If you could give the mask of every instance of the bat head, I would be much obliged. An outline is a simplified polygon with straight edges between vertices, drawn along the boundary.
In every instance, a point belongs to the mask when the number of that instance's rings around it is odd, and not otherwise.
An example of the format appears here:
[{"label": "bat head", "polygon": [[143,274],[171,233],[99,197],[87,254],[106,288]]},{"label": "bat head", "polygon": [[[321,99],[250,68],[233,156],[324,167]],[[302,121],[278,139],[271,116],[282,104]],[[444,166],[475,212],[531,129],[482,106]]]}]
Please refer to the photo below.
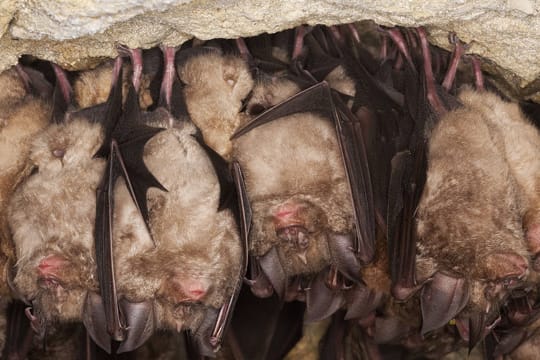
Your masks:
[{"label": "bat head", "polygon": [[93,156],[100,146],[103,140],[102,129],[98,124],[92,124],[84,119],[79,119],[75,118],[68,124],[54,124],[48,127],[33,143],[30,158],[34,165],[42,172],[57,173],[68,167],[72,169],[79,167],[82,169],[93,161]]},{"label": "bat head", "polygon": [[178,75],[184,86],[183,90],[189,114],[194,124],[199,127],[207,144],[222,156],[228,157],[232,149],[229,138],[242,123],[243,117],[240,113],[243,105],[242,101],[247,97],[253,86],[253,81],[247,64],[240,57],[229,55],[224,55],[216,51],[209,51],[191,56],[178,67]]},{"label": "bat head", "polygon": [[299,86],[291,80],[283,76],[264,76],[264,74],[258,77],[256,84],[253,88],[251,96],[246,106],[246,112],[251,116],[256,116],[273,106],[276,105],[289,98],[300,91]]}]

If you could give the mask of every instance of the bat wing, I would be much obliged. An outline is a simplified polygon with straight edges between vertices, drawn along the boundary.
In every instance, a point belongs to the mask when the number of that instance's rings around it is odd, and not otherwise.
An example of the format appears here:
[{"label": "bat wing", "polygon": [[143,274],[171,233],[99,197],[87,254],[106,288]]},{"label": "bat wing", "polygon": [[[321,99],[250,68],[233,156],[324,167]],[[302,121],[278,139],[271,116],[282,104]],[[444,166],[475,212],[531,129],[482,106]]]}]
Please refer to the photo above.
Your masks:
[{"label": "bat wing", "polygon": [[[96,259],[102,304],[104,310],[107,332],[114,341],[126,341],[126,332],[130,324],[124,321],[133,317],[126,313],[126,320],[122,319],[117,297],[114,270],[112,228],[113,224],[114,200],[114,189],[118,177],[123,177],[129,192],[148,229],[148,211],[146,197],[147,191],[151,186],[166,190],[145,166],[143,159],[144,144],[162,129],[149,127],[141,123],[137,94],[132,86],[129,91],[124,112],[122,112],[122,92],[121,85],[117,80],[113,85],[108,99],[104,126],[105,130],[105,142],[95,156],[107,157],[107,167],[97,191],[96,209],[95,236]],[[89,333],[94,335],[100,333],[103,329],[88,329]],[[89,313],[99,314],[97,310]],[[92,304],[99,304],[95,300]],[[131,339],[132,344],[137,342]],[[119,71],[121,77],[121,65]],[[90,323],[96,324],[94,320]]]},{"label": "bat wing", "polygon": [[[34,334],[29,320],[25,314],[25,309],[27,306],[23,302],[15,300],[7,306],[7,310],[2,306],[3,313],[7,315],[7,326],[5,344],[2,356],[2,358],[11,359],[25,359],[32,346]],[[6,303],[6,299],[2,299],[2,302]]]},{"label": "bat wing", "polygon": [[364,146],[361,126],[357,120],[336,94],[332,92],[326,82],[321,82],[299,93],[285,101],[269,109],[239,129],[231,138],[235,139],[257,127],[279,118],[301,112],[314,112],[321,113],[334,121],[346,172],[350,186],[356,225],[357,248],[353,250],[362,263],[369,263],[373,258],[375,245],[375,222],[372,189],[367,157]]}]

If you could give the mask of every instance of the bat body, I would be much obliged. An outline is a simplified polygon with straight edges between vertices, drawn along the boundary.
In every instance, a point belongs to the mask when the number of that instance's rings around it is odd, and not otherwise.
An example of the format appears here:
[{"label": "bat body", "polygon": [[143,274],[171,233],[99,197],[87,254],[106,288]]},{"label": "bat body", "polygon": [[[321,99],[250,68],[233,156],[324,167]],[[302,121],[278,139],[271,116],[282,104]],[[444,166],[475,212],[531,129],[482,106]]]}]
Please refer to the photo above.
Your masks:
[{"label": "bat body", "polygon": [[240,112],[243,106],[242,101],[247,97],[253,86],[253,81],[247,64],[239,57],[231,55],[224,55],[217,51],[209,51],[190,57],[184,62],[177,66],[179,79],[185,84],[183,90],[188,111],[193,123],[201,130],[205,143],[223,157],[229,160],[232,147],[229,138],[239,126],[248,119]]},{"label": "bat body", "polygon": [[7,212],[9,200],[17,185],[29,175],[30,171],[28,156],[32,137],[44,128],[48,123],[51,107],[45,100],[30,93],[14,67],[0,74],[0,83],[4,89],[0,95],[0,120],[0,163],[0,266],[2,273],[0,284],[0,353],[4,346],[4,342],[6,334],[6,311],[12,295],[8,286],[8,277],[12,277],[12,268],[15,264],[15,249],[7,221]]},{"label": "bat body", "polygon": [[95,273],[93,228],[95,215],[95,195],[105,164],[104,160],[92,158],[103,140],[102,125],[88,122],[85,118],[75,118],[67,124],[53,124],[33,140],[30,155],[30,159],[36,171],[17,190],[10,201],[8,218],[16,247],[17,263],[17,272],[14,282],[16,287],[26,300],[32,303],[40,325],[53,324],[57,321],[74,321],[81,320],[82,308],[88,289],[96,289],[97,283]]},{"label": "bat body", "polygon": [[[29,174],[28,159],[31,138],[47,125],[50,114],[51,107],[45,100],[28,93],[23,82],[13,67],[0,75],[0,82],[5,90],[0,96],[0,108],[2,113],[0,121],[0,150],[2,154],[0,161],[0,241],[4,255],[10,257],[13,262],[14,253],[7,225],[6,214],[9,198],[17,185]],[[2,296],[6,295],[5,288],[1,292]]]},{"label": "bat body", "polygon": [[[502,152],[506,158],[511,172],[517,184],[518,200],[521,205],[520,212],[529,250],[534,258],[540,251],[540,159],[537,155],[540,151],[540,131],[520,111],[518,104],[503,101],[497,95],[487,92],[466,91],[461,93],[460,98],[464,105],[482,116],[503,135]],[[539,264],[533,263],[535,270],[540,270]]]},{"label": "bat body", "polygon": [[[517,168],[524,159],[519,151],[524,147],[530,146],[528,140],[519,145],[512,138],[520,124],[510,129],[507,124],[523,121],[511,118],[518,114],[517,108],[488,93],[477,93],[471,90],[464,90],[459,97],[464,106],[450,112],[443,116],[431,135],[428,153],[428,168],[426,184],[417,211],[417,229],[418,235],[416,268],[417,280],[421,282],[431,278],[428,288],[423,290],[423,296],[437,302],[438,292],[444,293],[454,300],[448,310],[447,318],[441,316],[439,325],[424,324],[424,329],[441,326],[463,310],[461,317],[485,316],[484,320],[490,323],[497,318],[499,305],[510,289],[514,287],[529,274],[529,257],[522,224],[524,210]],[[465,338],[469,336],[466,321],[458,320],[458,327]],[[532,153],[524,158],[531,159],[531,167],[536,161]],[[516,150],[515,156],[509,153]]]},{"label": "bat body", "polygon": [[240,163],[245,174],[246,186],[250,199],[253,215],[251,250],[255,256],[262,257],[274,247],[277,251],[285,273],[289,276],[318,272],[331,262],[331,255],[328,246],[328,237],[334,234],[345,234],[351,232],[353,227],[352,207],[348,187],[334,127],[331,121],[311,113],[303,113],[282,118],[261,126],[237,139],[234,144],[234,158]]},{"label": "bat body", "polygon": [[[115,235],[115,263],[118,293],[129,302],[136,303],[151,301],[155,329],[183,330],[188,329],[197,335],[209,308],[218,310],[228,299],[236,288],[241,266],[241,248],[234,218],[229,210],[218,211],[220,192],[220,186],[212,164],[205,152],[195,138],[195,127],[186,122],[158,133],[146,144],[143,160],[151,172],[167,190],[153,189],[148,190],[149,223],[152,236],[151,239],[123,182],[119,181],[116,186],[114,227]],[[200,335],[206,336],[207,329],[200,329]],[[168,124],[168,119],[164,119],[163,125]]]}]

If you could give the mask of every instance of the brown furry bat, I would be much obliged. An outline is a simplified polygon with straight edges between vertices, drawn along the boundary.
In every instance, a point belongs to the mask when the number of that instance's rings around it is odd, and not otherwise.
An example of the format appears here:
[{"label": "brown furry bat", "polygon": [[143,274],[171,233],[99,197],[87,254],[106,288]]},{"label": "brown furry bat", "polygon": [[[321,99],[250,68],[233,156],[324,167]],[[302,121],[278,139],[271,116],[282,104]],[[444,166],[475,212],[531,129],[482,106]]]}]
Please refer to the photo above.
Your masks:
[{"label": "brown furry bat", "polygon": [[248,66],[240,57],[229,55],[223,55],[216,49],[192,56],[178,66],[179,77],[184,84],[184,94],[189,114],[195,125],[201,129],[205,142],[223,157],[229,160],[232,147],[229,138],[239,126],[247,120],[240,113],[242,106],[242,100],[247,97],[253,86],[253,81]]},{"label": "brown furry bat", "polygon": [[[47,125],[50,114],[51,108],[43,99],[28,93],[22,80],[14,68],[13,68],[0,74],[0,82],[4,89],[0,95],[0,148],[1,155],[0,163],[0,241],[3,253],[14,261],[14,251],[7,226],[7,218],[6,211],[9,198],[19,182],[29,174],[30,167],[27,166],[31,138]],[[6,295],[6,287],[2,285],[1,296]],[[2,263],[2,273],[7,273]]]},{"label": "brown furry bat", "polygon": [[92,158],[103,141],[102,127],[98,124],[93,124],[84,119],[73,116],[69,123],[51,125],[32,141],[30,159],[37,172],[18,187],[10,202],[8,218],[17,252],[17,272],[14,282],[16,287],[25,298],[32,303],[40,325],[52,324],[56,321],[74,321],[81,320],[82,308],[88,289],[96,289],[97,285],[95,274],[93,226],[95,215],[95,193],[105,165],[105,160]]},{"label": "brown furry bat", "polygon": [[234,157],[241,165],[245,174],[246,186],[253,211],[253,220],[251,250],[255,256],[263,256],[275,246],[286,274],[290,276],[318,272],[331,262],[331,257],[327,242],[329,236],[337,234],[346,234],[352,231],[353,221],[351,200],[340,152],[332,122],[311,113],[305,113],[282,118],[261,126],[237,139],[234,143]]},{"label": "brown furry bat", "polygon": [[[237,285],[241,264],[241,247],[234,219],[228,210],[218,211],[220,188],[215,171],[204,150],[194,137],[195,127],[189,123],[182,123],[179,128],[170,128],[159,133],[146,144],[144,155],[144,160],[149,169],[168,191],[150,189],[147,196],[149,209],[152,240],[122,181],[117,183],[115,201],[115,256],[118,293],[129,302],[153,301],[153,311],[156,328],[178,330],[190,329],[196,334],[209,308],[219,309],[229,298]],[[168,119],[164,119],[163,125],[168,124]]]},{"label": "brown furry bat", "polygon": [[440,305],[447,296],[454,299],[448,309],[439,309],[438,324],[424,324],[424,328],[441,326],[467,305],[457,324],[464,337],[468,337],[468,324],[462,322],[470,316],[482,316],[483,320],[491,322],[497,318],[499,302],[508,294],[507,289],[515,286],[528,275],[529,257],[522,225],[522,217],[534,204],[526,202],[532,197],[522,196],[525,181],[534,182],[535,175],[524,178],[524,162],[528,160],[527,167],[538,163],[532,150],[529,131],[533,130],[519,114],[518,107],[504,102],[495,95],[488,93],[478,93],[468,89],[461,92],[460,98],[464,106],[445,114],[433,131],[429,144],[427,181],[418,207],[417,280],[422,281],[432,278],[429,291],[424,290],[422,296],[430,298],[429,307]]},{"label": "brown furry bat", "polygon": [[49,104],[43,99],[30,93],[15,68],[12,68],[0,74],[0,83],[3,89],[0,96],[0,161],[0,275],[0,353],[4,347],[4,343],[6,331],[5,317],[8,304],[11,298],[8,282],[11,275],[12,267],[15,263],[15,249],[8,226],[7,215],[7,210],[9,199],[17,185],[29,174],[28,158],[31,138],[48,124],[51,109]]}]

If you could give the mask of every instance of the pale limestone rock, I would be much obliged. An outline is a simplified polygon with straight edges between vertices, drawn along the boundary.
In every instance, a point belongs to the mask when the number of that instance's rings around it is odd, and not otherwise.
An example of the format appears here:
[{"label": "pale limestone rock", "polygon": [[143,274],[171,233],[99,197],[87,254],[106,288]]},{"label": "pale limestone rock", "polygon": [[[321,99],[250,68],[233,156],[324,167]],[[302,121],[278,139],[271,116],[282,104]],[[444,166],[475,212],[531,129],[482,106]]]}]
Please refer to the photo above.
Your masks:
[{"label": "pale limestone rock", "polygon": [[425,26],[431,34],[431,41],[448,49],[447,33],[453,31],[470,46],[469,51],[492,60],[517,95],[538,96],[538,85],[533,82],[540,78],[540,0],[438,0],[427,2],[423,0],[394,1],[388,0],[342,0],[338,2],[327,0],[293,1],[243,0],[77,0],[0,0],[0,34],[4,34],[0,41],[0,71],[13,64],[21,54],[30,54],[56,62],[69,69],[80,69],[94,66],[105,57],[115,57],[115,44],[119,42],[130,46],[148,48],[159,44],[178,45],[194,36],[203,39],[221,37],[230,38],[256,35],[262,32],[274,32],[301,24],[335,24],[370,19],[382,25]]}]

